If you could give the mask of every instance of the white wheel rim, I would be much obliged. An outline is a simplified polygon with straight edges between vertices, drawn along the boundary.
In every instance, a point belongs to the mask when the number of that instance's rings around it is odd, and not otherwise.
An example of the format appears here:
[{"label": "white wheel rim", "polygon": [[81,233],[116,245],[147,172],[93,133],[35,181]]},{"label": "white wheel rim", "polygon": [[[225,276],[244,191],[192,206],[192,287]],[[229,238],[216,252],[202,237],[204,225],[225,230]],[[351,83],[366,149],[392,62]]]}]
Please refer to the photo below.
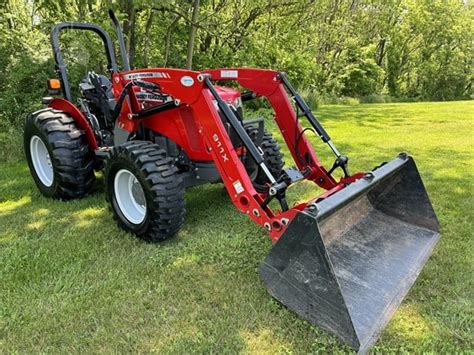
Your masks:
[{"label": "white wheel rim", "polygon": [[146,201],[143,189],[140,183],[133,173],[125,169],[121,169],[116,173],[114,180],[114,192],[119,209],[128,221],[134,224],[139,224],[143,222],[146,216]]},{"label": "white wheel rim", "polygon": [[54,173],[49,153],[42,139],[35,135],[30,138],[30,151],[32,163],[37,176],[43,185],[47,187],[52,186],[54,177]]}]

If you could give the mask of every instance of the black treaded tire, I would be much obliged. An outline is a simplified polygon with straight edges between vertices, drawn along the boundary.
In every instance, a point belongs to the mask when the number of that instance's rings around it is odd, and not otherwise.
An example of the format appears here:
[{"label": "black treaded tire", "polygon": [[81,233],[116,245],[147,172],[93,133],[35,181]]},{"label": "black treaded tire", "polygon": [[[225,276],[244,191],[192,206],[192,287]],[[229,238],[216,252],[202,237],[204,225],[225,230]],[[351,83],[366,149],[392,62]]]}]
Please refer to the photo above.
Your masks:
[{"label": "black treaded tire", "polygon": [[[29,168],[37,187],[44,196],[58,199],[67,200],[84,197],[91,189],[95,180],[94,169],[94,154],[88,144],[84,131],[78,128],[74,120],[66,112],[48,108],[31,113],[27,116],[24,127],[24,149]],[[53,170],[53,180],[49,187],[41,181],[34,166],[30,149],[30,143],[34,136],[39,137],[48,151]]]},{"label": "black treaded tire", "polygon": [[[147,141],[130,141],[114,148],[106,160],[105,171],[105,179],[107,187],[106,197],[109,202],[115,219],[120,227],[134,234],[138,237],[148,242],[158,242],[166,240],[175,234],[183,224],[185,212],[184,187],[182,178],[173,162],[172,158],[168,157],[165,151],[155,144]],[[128,219],[121,210],[117,201],[114,185],[115,178],[119,171],[125,169],[133,174],[140,184],[146,201],[146,210],[144,219],[141,223],[135,224]]]},{"label": "black treaded tire", "polygon": [[[264,162],[269,169],[273,176],[277,179],[280,177],[284,165],[283,154],[281,153],[279,144],[273,137],[271,133],[264,129],[263,136],[260,146],[263,152]],[[262,170],[258,167],[250,156],[247,156],[245,162],[245,166],[248,173],[254,183],[259,185],[263,185],[269,182],[268,178]],[[252,126],[246,126],[245,129],[254,143],[257,144],[259,128],[258,127]]]}]

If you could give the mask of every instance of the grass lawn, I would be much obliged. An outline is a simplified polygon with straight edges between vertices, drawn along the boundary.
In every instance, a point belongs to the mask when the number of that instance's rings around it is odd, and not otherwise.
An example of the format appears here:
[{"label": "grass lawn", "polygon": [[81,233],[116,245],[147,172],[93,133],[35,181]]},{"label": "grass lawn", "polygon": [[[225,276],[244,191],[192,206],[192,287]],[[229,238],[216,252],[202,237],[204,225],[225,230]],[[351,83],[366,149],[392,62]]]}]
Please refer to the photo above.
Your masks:
[{"label": "grass lawn", "polygon": [[[185,353],[189,352],[320,353],[349,351],[334,337],[299,318],[268,295],[257,273],[257,268],[272,245],[265,232],[233,207],[221,184],[190,189],[186,194],[187,216],[183,229],[170,241],[157,245],[143,243],[117,228],[104,198],[103,180],[99,177],[92,195],[79,201],[62,202],[46,199],[39,194],[24,162],[3,163],[0,170],[0,352],[142,352]],[[374,352],[427,352],[449,353],[474,351],[473,262],[474,102],[452,102],[339,106],[324,106],[318,113],[339,149],[350,157],[351,171],[367,170],[405,150],[414,156],[442,226],[442,238],[413,288],[377,343]],[[306,183],[291,190],[293,198],[310,197],[317,190]],[[329,165],[330,155],[324,146],[321,156]],[[317,148],[323,146],[314,140]]]}]

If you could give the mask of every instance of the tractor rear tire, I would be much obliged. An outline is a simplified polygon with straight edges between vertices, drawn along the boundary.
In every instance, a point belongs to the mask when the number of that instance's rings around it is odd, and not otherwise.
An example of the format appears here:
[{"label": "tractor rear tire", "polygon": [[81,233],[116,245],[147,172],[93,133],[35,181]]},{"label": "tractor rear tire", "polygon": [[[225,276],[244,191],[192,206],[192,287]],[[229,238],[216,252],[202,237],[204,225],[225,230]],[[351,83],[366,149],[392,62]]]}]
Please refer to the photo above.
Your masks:
[{"label": "tractor rear tire", "polygon": [[94,155],[89,146],[84,132],[77,127],[75,121],[65,112],[48,108],[28,114],[24,127],[24,148],[29,168],[37,187],[44,196],[56,199],[68,200],[83,197],[90,191],[95,180],[94,169]]},{"label": "tractor rear tire", "polygon": [[175,234],[183,224],[185,212],[184,185],[182,178],[173,162],[172,158],[167,156],[166,152],[153,143],[146,141],[130,141],[113,148],[106,161],[105,172],[105,179],[107,187],[106,197],[110,203],[114,218],[120,227],[129,232],[133,233],[139,238],[149,242],[158,242],[166,240]]},{"label": "tractor rear tire", "polygon": [[[279,144],[274,138],[271,133],[264,129],[263,136],[261,143],[259,146],[263,152],[264,162],[272,174],[277,180],[280,176],[284,165],[283,154],[281,153]],[[265,173],[258,167],[250,156],[247,156],[245,162],[246,169],[254,184],[262,186],[269,182],[269,181]],[[246,126],[245,128],[248,134],[254,143],[257,144],[259,128],[258,127],[252,126]]]}]

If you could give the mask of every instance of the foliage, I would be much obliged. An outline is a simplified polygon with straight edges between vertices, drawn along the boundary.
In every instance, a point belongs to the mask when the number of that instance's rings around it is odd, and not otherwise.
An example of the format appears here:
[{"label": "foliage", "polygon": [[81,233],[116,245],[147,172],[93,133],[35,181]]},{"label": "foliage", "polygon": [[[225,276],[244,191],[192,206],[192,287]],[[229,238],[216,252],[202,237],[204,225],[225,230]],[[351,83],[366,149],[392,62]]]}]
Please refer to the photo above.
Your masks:
[{"label": "foliage", "polygon": [[[54,0],[4,0],[0,10],[0,127],[18,127],[26,113],[39,105],[39,99],[45,92],[44,79],[53,74],[54,67],[48,38],[52,25],[61,21],[93,22],[103,26],[115,39],[115,34],[107,14],[109,7],[114,10],[122,22],[132,65],[136,67],[159,66],[183,67],[192,61],[194,69],[229,66],[244,66],[267,67],[286,71],[296,87],[312,92],[311,97],[334,97],[339,102],[356,102],[339,97],[349,97],[362,100],[388,94],[396,100],[400,98],[414,100],[448,100],[473,98],[472,86],[473,74],[473,43],[470,34],[474,32],[472,2],[456,0],[415,1],[411,0],[358,1],[338,0],[307,1],[301,0],[217,0],[209,1],[165,0],[72,0],[59,2]],[[96,37],[77,32],[62,34],[62,42],[74,92],[78,82],[88,70],[103,71],[105,57]]]},{"label": "foliage", "polygon": [[[94,193],[84,199],[67,202],[49,200],[40,195],[24,163],[2,164],[0,174],[0,353],[163,353],[167,354],[210,353],[243,353],[346,354],[351,351],[329,333],[311,325],[272,299],[262,285],[256,270],[271,247],[265,231],[235,209],[221,184],[199,186],[186,192],[186,221],[181,231],[168,242],[158,245],[143,243],[116,227],[104,197],[103,179],[99,176]],[[445,102],[323,107],[317,112],[338,148],[350,157],[350,171],[368,170],[397,155],[402,148],[414,156],[442,227],[442,237],[416,283],[375,346],[374,354],[468,354],[474,349],[472,255],[474,235],[472,136],[459,133],[472,131],[473,102]],[[288,191],[290,202],[315,196],[315,185],[300,183]],[[309,135],[322,159],[330,165],[334,157],[318,138]],[[284,156],[290,166],[289,156],[287,151]]]},{"label": "foliage", "polygon": [[360,101],[363,103],[389,103],[393,101],[392,97],[388,95],[372,94],[368,95],[367,95],[360,98]]},{"label": "foliage", "polygon": [[306,89],[302,89],[304,90],[300,90],[300,94],[305,101],[312,110],[317,110],[319,106],[319,99],[318,94],[316,90]]}]

